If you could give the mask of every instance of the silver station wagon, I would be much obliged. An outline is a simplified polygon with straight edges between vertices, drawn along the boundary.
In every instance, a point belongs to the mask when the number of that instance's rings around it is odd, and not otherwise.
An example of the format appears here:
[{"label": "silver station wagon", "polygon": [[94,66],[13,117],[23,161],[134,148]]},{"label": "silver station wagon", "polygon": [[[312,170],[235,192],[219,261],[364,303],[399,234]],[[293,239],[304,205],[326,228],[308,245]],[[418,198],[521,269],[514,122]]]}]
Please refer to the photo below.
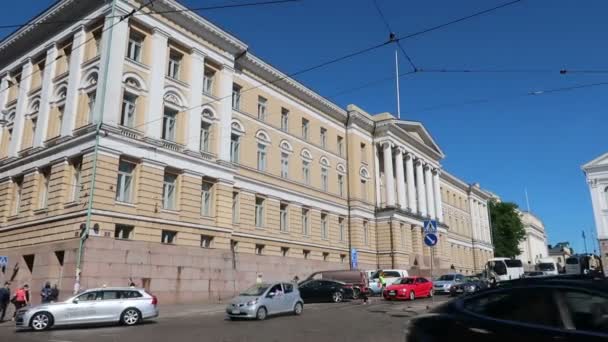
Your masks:
[{"label": "silver station wagon", "polygon": [[38,305],[20,309],[16,314],[16,328],[30,328],[37,331],[45,330],[53,326],[60,326],[105,323],[120,323],[124,325],[134,325],[145,319],[153,318],[159,315],[157,298],[142,289],[126,287],[122,288],[110,288],[90,289],[63,302]]},{"label": "silver station wagon", "polygon": [[303,310],[303,303],[297,285],[285,282],[281,283],[274,283],[256,284],[243,292],[238,296],[230,301],[226,308],[226,313],[230,319],[243,318],[252,318],[260,320],[264,320],[270,315],[285,313],[292,313],[299,316]]}]

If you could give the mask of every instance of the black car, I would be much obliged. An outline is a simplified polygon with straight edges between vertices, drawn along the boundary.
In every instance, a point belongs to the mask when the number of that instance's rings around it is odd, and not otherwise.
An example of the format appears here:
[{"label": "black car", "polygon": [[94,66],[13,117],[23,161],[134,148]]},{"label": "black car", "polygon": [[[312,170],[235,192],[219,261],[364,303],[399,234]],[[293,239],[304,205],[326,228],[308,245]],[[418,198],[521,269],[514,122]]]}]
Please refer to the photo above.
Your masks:
[{"label": "black car", "polygon": [[488,283],[485,279],[474,276],[465,277],[462,283],[458,283],[450,287],[450,296],[456,296],[462,294],[469,294],[488,288]]},{"label": "black car", "polygon": [[353,288],[342,282],[330,280],[308,280],[299,284],[300,297],[306,302],[323,302],[321,301],[341,302],[345,299],[353,299]]},{"label": "black car", "polygon": [[430,314],[422,315],[410,321],[407,338],[407,342],[456,340],[469,342],[480,341],[532,341],[536,342],[549,341],[606,341],[608,337],[608,280],[588,279],[568,277],[546,277],[522,279],[504,283],[500,287],[485,290],[471,295],[458,298],[432,310]]}]

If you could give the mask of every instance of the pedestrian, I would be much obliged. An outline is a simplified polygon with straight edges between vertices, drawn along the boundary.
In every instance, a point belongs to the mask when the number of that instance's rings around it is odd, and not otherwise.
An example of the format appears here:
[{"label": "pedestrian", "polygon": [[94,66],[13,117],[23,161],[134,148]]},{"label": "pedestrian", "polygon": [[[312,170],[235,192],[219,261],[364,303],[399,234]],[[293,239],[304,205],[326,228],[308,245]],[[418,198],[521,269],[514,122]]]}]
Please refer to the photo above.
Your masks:
[{"label": "pedestrian", "polygon": [[58,300],[59,294],[59,290],[57,284],[54,284],[51,290],[51,302],[57,302]]},{"label": "pedestrian", "polygon": [[363,301],[362,305],[363,304],[368,304],[368,298],[367,291],[360,291],[360,296]]},{"label": "pedestrian", "polygon": [[295,275],[292,281],[293,283],[298,284],[299,284],[299,277],[296,275]]},{"label": "pedestrian", "polygon": [[5,282],[4,287],[0,288],[0,322],[3,322],[7,310],[9,306],[11,293],[10,291],[9,282]]},{"label": "pedestrian", "polygon": [[383,292],[385,288],[386,284],[386,281],[384,276],[384,272],[381,272],[379,276],[379,280],[381,285],[382,291]]},{"label": "pedestrian", "polygon": [[26,283],[23,287],[19,288],[16,290],[14,295],[12,301],[15,307],[15,311],[13,314],[13,321],[15,318],[16,314],[18,310],[24,307],[29,304],[28,298],[29,288],[29,287]]},{"label": "pedestrian", "polygon": [[263,280],[262,278],[263,278],[262,272],[261,274],[260,272],[257,276],[256,280],[256,284],[262,284]]},{"label": "pedestrian", "polygon": [[47,281],[41,291],[41,303],[44,304],[49,303],[51,302],[52,290],[51,285],[49,281]]}]

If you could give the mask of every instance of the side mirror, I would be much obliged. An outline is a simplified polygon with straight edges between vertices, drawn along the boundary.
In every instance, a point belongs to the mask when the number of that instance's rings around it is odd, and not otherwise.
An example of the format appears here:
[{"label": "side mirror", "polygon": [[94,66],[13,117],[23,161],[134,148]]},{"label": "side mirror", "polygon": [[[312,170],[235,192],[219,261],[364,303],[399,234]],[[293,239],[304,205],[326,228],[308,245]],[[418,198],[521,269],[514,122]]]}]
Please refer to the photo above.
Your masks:
[{"label": "side mirror", "polygon": [[76,298],[72,300],[73,305],[74,304],[78,304],[79,302],[79,300],[80,299]]},{"label": "side mirror", "polygon": [[269,293],[268,293],[267,297],[271,298],[275,297],[276,293],[275,292],[271,292]]}]

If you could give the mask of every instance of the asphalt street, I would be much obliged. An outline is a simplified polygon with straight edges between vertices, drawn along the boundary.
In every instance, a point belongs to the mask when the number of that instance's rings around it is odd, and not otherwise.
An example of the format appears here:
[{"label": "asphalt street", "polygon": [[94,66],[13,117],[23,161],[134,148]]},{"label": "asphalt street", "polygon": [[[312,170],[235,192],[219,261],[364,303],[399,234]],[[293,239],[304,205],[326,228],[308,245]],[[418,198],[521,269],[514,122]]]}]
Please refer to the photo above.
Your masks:
[{"label": "asphalt street", "polygon": [[[43,332],[22,331],[16,332],[11,322],[6,322],[0,325],[0,341],[63,342],[115,342],[196,341],[247,342],[262,341],[266,342],[281,341],[355,341],[360,342],[403,341],[407,322],[410,318],[423,311],[431,303],[431,299],[420,299],[413,302],[387,302],[375,297],[369,305],[363,305],[358,302],[306,304],[302,316],[287,315],[269,318],[265,321],[231,321],[226,319],[224,313],[217,311],[202,313],[163,315],[163,307],[159,319],[132,327],[110,326],[59,328]],[[445,297],[436,297],[436,302],[446,301]]]}]

